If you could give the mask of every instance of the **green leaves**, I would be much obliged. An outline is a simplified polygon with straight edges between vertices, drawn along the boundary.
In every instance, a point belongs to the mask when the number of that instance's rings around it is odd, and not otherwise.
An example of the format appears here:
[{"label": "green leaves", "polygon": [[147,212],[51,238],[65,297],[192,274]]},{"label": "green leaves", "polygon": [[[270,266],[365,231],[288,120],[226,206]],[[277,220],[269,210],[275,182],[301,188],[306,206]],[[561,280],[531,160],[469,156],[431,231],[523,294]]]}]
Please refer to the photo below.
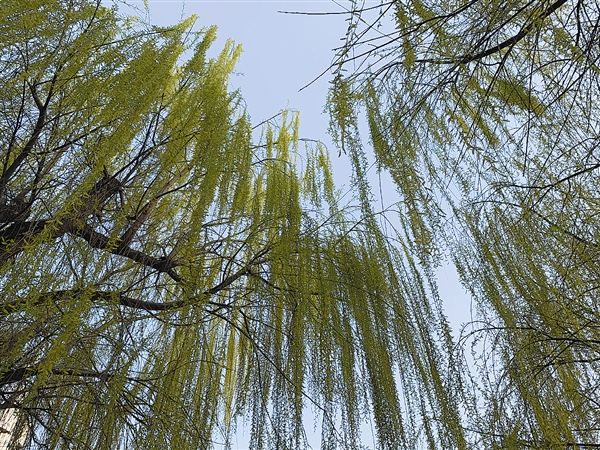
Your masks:
[{"label": "green leaves", "polygon": [[[439,259],[422,257],[437,250],[451,255],[479,311],[464,341],[473,338],[478,371],[472,377],[477,396],[465,397],[461,407],[473,405],[465,417],[470,442],[457,436],[450,446],[469,445],[485,448],[559,448],[595,445],[599,420],[596,391],[598,314],[594,307],[597,288],[598,212],[598,101],[597,47],[591,44],[597,37],[598,6],[560,1],[525,2],[391,2],[388,17],[394,26],[374,36],[374,25],[386,19],[367,20],[370,9],[352,11],[352,24],[365,24],[347,31],[351,37],[335,64],[341,74],[352,63],[360,71],[344,75],[344,92],[353,92],[351,105],[344,94],[330,96],[332,118],[340,129],[365,111],[376,165],[389,172],[398,188],[402,210],[398,240],[410,246],[410,254],[429,275]],[[460,429],[450,412],[440,423],[445,431]],[[425,422],[431,448],[444,441],[430,433]],[[361,161],[355,168],[357,174],[370,162]],[[434,367],[428,375],[435,378]]]},{"label": "green leaves", "polygon": [[[0,67],[0,285],[0,391],[4,400],[0,407],[17,418],[13,446],[23,437],[25,448],[208,448],[217,440],[230,440],[239,420],[249,420],[253,448],[305,448],[303,417],[308,406],[322,412],[324,447],[360,448],[360,423],[372,411],[381,448],[416,447],[419,427],[439,404],[439,393],[455,387],[443,376],[445,320],[428,301],[419,270],[382,233],[369,203],[370,193],[354,109],[361,96],[339,77],[334,83],[333,126],[358,169],[354,178],[360,208],[342,205],[332,180],[329,156],[321,145],[299,150],[298,116],[287,113],[265,125],[262,138],[256,143],[239,92],[228,92],[228,80],[241,49],[229,41],[218,57],[209,60],[206,52],[215,39],[215,27],[193,32],[193,18],[172,27],[154,28],[124,17],[96,2],[49,0],[40,3],[10,2],[1,11],[3,58]],[[374,128],[382,121],[373,115]],[[182,62],[184,51],[193,55]]]}]

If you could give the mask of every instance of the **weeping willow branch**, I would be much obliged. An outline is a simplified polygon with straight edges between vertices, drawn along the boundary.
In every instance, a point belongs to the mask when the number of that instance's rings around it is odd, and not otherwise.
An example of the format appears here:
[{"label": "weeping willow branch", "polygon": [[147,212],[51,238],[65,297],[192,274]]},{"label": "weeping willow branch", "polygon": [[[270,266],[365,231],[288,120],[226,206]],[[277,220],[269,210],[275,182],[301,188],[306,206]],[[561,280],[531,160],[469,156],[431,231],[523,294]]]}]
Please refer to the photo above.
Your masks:
[{"label": "weeping willow branch", "polygon": [[416,59],[415,62],[422,63],[445,64],[455,65],[458,64],[467,64],[471,62],[480,60],[488,56],[495,54],[508,47],[512,48],[516,44],[524,38],[533,30],[540,27],[543,20],[554,13],[559,8],[565,4],[568,0],[557,0],[545,10],[536,17],[531,20],[527,25],[523,26],[517,34],[505,40],[497,45],[472,55],[466,55],[462,57],[445,60],[431,59]]}]

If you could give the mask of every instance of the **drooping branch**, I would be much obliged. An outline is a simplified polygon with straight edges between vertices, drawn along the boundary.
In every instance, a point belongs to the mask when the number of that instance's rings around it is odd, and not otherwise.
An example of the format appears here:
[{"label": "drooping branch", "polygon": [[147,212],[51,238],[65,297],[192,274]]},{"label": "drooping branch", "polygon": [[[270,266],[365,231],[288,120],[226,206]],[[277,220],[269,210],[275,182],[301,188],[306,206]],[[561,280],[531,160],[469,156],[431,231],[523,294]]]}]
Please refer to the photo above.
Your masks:
[{"label": "drooping branch", "polygon": [[48,107],[53,95],[53,88],[57,78],[56,74],[51,81],[49,92],[44,102],[39,99],[36,89],[34,85],[30,85],[30,90],[38,109],[38,117],[31,136],[25,145],[23,149],[8,168],[0,175],[0,200],[5,198],[7,186],[9,181],[17,171],[31,152],[38,141],[40,135],[46,123]]},{"label": "drooping branch", "polygon": [[453,65],[458,64],[465,64],[482,59],[493,54],[497,53],[506,48],[512,47],[523,39],[534,29],[539,26],[540,22],[555,12],[559,8],[565,4],[568,0],[558,0],[528,23],[515,35],[494,46],[475,54],[467,55],[457,58],[443,59],[418,59],[414,62],[424,63],[441,64],[449,64]]}]

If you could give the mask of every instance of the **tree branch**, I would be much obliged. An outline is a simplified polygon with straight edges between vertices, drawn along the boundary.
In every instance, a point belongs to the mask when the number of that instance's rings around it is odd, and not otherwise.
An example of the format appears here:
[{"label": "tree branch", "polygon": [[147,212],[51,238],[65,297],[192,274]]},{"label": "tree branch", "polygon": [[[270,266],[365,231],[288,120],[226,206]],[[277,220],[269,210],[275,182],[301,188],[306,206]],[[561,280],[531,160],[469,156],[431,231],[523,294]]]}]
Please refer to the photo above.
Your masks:
[{"label": "tree branch", "polygon": [[[35,376],[39,373],[39,368],[35,367],[24,367],[8,370],[0,374],[0,386],[20,382],[30,377]],[[62,368],[55,368],[51,370],[52,375],[99,378],[104,381],[106,381],[113,376],[106,373],[82,369]]]},{"label": "tree branch", "polygon": [[[37,298],[33,300],[22,297],[12,301],[0,304],[0,317],[6,316],[12,313],[22,310],[24,306],[29,303],[33,306],[39,306],[51,301],[55,302],[61,300],[71,297],[88,294],[92,302],[116,302],[120,305],[131,308],[157,312],[173,310],[180,308],[193,302],[186,299],[167,302],[157,302],[145,301],[133,298],[119,292],[101,291],[95,291],[91,292],[80,289],[74,289],[72,290],[60,290],[40,294]],[[227,288],[240,278],[247,275],[251,275],[251,266],[260,263],[260,258],[265,252],[261,252],[247,265],[224,279],[218,284],[206,290],[197,298],[206,299],[214,295]]]},{"label": "tree branch", "polygon": [[97,182],[84,198],[81,205],[75,208],[69,216],[74,217],[74,219],[65,219],[61,224],[57,226],[55,221],[49,219],[45,219],[34,221],[29,221],[15,222],[0,233],[0,264],[12,258],[22,251],[30,240],[34,239],[38,235],[45,231],[47,227],[52,226],[56,228],[51,232],[50,237],[55,239],[70,231],[72,232],[77,228],[84,227],[86,218],[95,211],[111,197],[121,189],[122,183],[114,177],[110,176],[105,176]]},{"label": "tree branch", "polygon": [[470,62],[477,61],[500,51],[508,47],[512,47],[513,46],[524,38],[543,20],[555,12],[559,8],[565,4],[568,0],[558,0],[547,9],[521,29],[517,34],[509,38],[497,45],[473,55],[466,55],[457,59],[456,58],[443,60],[437,59],[418,59],[414,62],[424,63],[443,64],[466,64]]},{"label": "tree branch", "polygon": [[176,282],[182,281],[181,277],[173,269],[183,262],[177,259],[163,258],[157,258],[142,252],[123,245],[123,243],[120,239],[116,240],[112,240],[108,237],[96,231],[89,225],[85,224],[82,228],[74,227],[68,230],[70,232],[86,240],[91,247],[104,250],[116,255],[125,257],[146,266],[167,274]]},{"label": "tree branch", "polygon": [[48,106],[52,97],[54,85],[56,81],[56,74],[52,80],[46,99],[44,103],[39,99],[34,85],[29,85],[31,93],[33,97],[39,112],[37,120],[32,134],[19,155],[15,159],[9,167],[4,171],[0,177],[0,200],[5,197],[8,183],[10,179],[29,155],[37,142],[46,122]]},{"label": "tree branch", "polygon": [[548,9],[542,12],[539,16],[524,27],[523,27],[519,33],[497,45],[474,55],[465,55],[458,63],[463,64],[478,60],[498,52],[503,49],[514,45],[523,39],[529,32],[535,28],[537,24],[553,13],[559,8],[567,2],[567,0],[558,0],[551,5]]}]

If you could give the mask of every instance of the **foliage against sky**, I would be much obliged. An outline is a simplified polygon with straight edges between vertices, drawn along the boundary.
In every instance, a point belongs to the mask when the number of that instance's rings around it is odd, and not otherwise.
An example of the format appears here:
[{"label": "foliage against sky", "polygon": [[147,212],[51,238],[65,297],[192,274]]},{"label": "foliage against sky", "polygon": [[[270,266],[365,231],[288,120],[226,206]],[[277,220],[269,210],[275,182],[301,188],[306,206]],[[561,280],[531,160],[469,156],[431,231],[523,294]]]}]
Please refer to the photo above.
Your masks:
[{"label": "foliage against sky", "polygon": [[[600,232],[598,225],[598,36],[600,12],[595,1],[389,1],[368,9],[355,3],[329,99],[333,136],[354,165],[355,207],[341,204],[333,185],[327,152],[319,146],[300,148],[297,119],[289,112],[266,126],[256,142],[239,92],[228,92],[228,80],[240,50],[231,42],[215,60],[205,57],[216,30],[192,31],[193,18],[173,27],[151,27],[90,0],[8,0],[0,7],[0,115],[2,163],[0,190],[0,408],[18,416],[13,445],[24,435],[27,448],[206,448],[229,439],[239,419],[250,423],[252,448],[301,448],[305,445],[303,411],[310,404],[322,422],[322,448],[359,448],[360,423],[371,416],[379,448],[595,448],[599,440],[598,263]],[[435,269],[449,255],[479,308],[476,320],[454,346],[435,291]],[[366,112],[377,167],[390,172],[401,196],[398,234],[385,236],[378,227],[366,174],[370,163],[359,132],[360,111]],[[467,370],[461,355],[474,343],[476,367]]]},{"label": "foliage against sky", "polygon": [[206,448],[229,439],[238,419],[249,420],[252,448],[302,448],[305,444],[302,419],[305,406],[315,407],[322,421],[322,448],[360,448],[360,422],[372,414],[380,448],[417,447],[425,443],[450,447],[465,445],[458,409],[459,381],[450,352],[450,334],[437,302],[429,300],[429,287],[404,246],[390,245],[366,205],[361,210],[339,204],[331,179],[328,155],[321,146],[299,149],[297,122],[292,114],[282,114],[278,124],[266,124],[260,141],[255,143],[239,92],[228,92],[228,80],[240,50],[230,42],[215,60],[205,57],[216,30],[192,31],[193,18],[171,27],[151,27],[91,0],[8,0],[0,8],[0,116],[2,159],[0,198],[0,408],[18,417],[12,444],[16,447],[24,435],[26,449]]},{"label": "foliage against sky", "polygon": [[[360,110],[366,111],[376,164],[391,174],[402,197],[401,234],[425,267],[436,267],[446,254],[452,258],[478,306],[478,319],[466,329],[461,344],[480,343],[474,382],[478,400],[467,425],[473,444],[489,448],[596,448],[600,440],[599,353],[598,261],[600,254],[598,218],[600,153],[599,62],[600,7],[597,2],[569,1],[386,1],[372,8],[355,4],[344,46],[336,61],[338,72],[330,97],[332,128],[356,162],[365,156],[354,124]],[[356,175],[361,178],[364,163],[356,164]]]}]

